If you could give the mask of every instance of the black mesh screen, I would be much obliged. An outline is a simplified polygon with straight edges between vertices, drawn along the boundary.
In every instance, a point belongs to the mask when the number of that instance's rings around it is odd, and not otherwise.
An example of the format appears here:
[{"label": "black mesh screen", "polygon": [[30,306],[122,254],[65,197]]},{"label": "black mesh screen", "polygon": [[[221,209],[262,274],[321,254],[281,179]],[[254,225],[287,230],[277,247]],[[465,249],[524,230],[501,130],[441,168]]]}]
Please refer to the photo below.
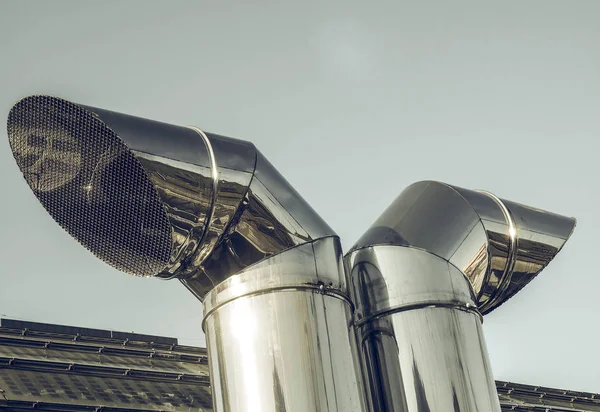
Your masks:
[{"label": "black mesh screen", "polygon": [[99,258],[120,270],[134,275],[151,276],[161,271],[168,263],[171,253],[171,230],[168,218],[155,188],[149,180],[142,167],[118,136],[91,113],[76,105],[63,100],[46,96],[32,96],[22,100],[13,107],[8,118],[8,137],[15,159],[27,182],[39,200],[54,219],[69,233]]}]

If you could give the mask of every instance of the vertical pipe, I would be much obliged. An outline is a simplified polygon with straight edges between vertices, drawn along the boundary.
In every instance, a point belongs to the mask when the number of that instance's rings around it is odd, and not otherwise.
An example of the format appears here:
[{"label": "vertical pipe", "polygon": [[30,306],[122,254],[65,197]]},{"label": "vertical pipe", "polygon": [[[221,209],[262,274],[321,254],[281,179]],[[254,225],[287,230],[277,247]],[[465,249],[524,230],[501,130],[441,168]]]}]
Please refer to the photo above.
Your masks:
[{"label": "vertical pipe", "polygon": [[[356,324],[374,410],[499,411],[481,329],[481,315],[497,308],[534,278],[560,250],[575,227],[575,220],[503,200],[489,193],[471,191],[435,182],[419,182],[406,189],[357,243],[347,258],[349,285],[343,275],[339,240],[333,231],[252,144],[222,136],[86,106],[47,96],[27,96],[12,107],[7,123],[9,140],[14,157],[32,191],[60,225],[100,259],[126,273],[170,279],[177,278],[203,303],[217,411],[306,411],[359,412],[363,410],[361,384],[354,365],[353,341],[346,327]],[[357,308],[352,321],[350,292]]]},{"label": "vertical pipe", "polygon": [[205,314],[203,325],[208,341],[215,410],[219,412],[272,411],[363,412],[362,385],[355,370],[354,342],[348,332],[352,309],[343,271],[340,242],[336,234],[252,143],[201,131],[78,104],[50,96],[29,96],[16,103],[8,115],[8,135],[14,157],[32,191],[58,223],[100,259],[120,270],[135,275],[178,280],[203,303]]},{"label": "vertical pipe", "polygon": [[364,412],[362,385],[357,374],[356,358],[348,331],[351,313],[351,305],[347,295],[341,261],[341,255],[338,238],[329,237],[289,250],[257,264],[219,285],[207,295],[204,304],[205,316],[203,324],[207,339],[215,412],[243,411],[248,412],[281,412],[285,411]]},{"label": "vertical pipe", "polygon": [[501,411],[482,330],[482,315],[495,309],[519,291],[545,268],[562,247],[574,229],[576,220],[503,200],[487,192],[466,190],[437,182],[418,182],[406,188],[358,241],[345,257],[346,271],[355,308],[354,318],[370,407],[374,412],[458,412]]},{"label": "vertical pipe", "polygon": [[360,353],[363,359],[371,410],[378,412],[406,411],[467,412],[488,411],[499,412],[500,408],[483,336],[480,315],[473,301],[472,289],[467,278],[456,268],[433,254],[421,250],[395,246],[376,246],[358,250],[347,257],[354,300],[356,304],[356,322]]}]

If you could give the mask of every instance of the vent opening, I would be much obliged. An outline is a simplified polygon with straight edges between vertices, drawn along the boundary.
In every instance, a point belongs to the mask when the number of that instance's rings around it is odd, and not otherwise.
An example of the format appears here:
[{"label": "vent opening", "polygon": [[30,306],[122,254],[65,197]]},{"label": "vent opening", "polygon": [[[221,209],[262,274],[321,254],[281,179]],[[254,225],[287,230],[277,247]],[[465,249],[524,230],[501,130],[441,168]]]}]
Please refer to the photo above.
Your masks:
[{"label": "vent opening", "polygon": [[10,112],[7,126],[10,145],[17,163],[31,189],[48,212],[63,228],[96,256],[117,269],[137,276],[154,276],[166,267],[171,255],[172,241],[171,228],[167,214],[155,188],[141,165],[120,138],[99,119],[81,107],[63,100],[47,96],[32,96],[19,101]]}]

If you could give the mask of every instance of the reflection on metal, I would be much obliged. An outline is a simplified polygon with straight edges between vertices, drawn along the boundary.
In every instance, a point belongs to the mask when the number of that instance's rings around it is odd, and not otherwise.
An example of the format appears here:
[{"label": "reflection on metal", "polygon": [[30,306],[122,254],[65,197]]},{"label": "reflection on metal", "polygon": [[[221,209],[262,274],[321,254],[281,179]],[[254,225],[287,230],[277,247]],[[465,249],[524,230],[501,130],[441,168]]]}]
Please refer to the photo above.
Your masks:
[{"label": "reflection on metal", "polygon": [[10,111],[8,122],[9,140],[16,160],[32,190],[57,222],[99,258],[121,270],[136,275],[178,278],[200,298],[226,278],[263,259],[298,245],[335,234],[328,226],[251,143],[203,132],[196,128],[180,127],[72,103],[50,96],[31,96],[21,100]]},{"label": "reflection on metal", "polygon": [[210,359],[221,359],[221,363],[209,362],[215,411],[363,411],[362,386],[355,373],[359,366],[354,364],[355,354],[348,328],[351,310],[348,296],[340,291],[346,290],[338,238],[329,237],[296,247],[255,265],[219,285],[207,295],[204,307],[205,313],[204,330],[216,332],[206,336]]},{"label": "reflection on metal", "polygon": [[352,291],[356,304],[355,321],[368,384],[372,402],[371,409],[378,412],[389,411],[500,411],[482,331],[480,316],[474,303],[472,289],[467,278],[453,265],[424,250],[390,245],[361,248],[348,256],[349,275],[352,283]]},{"label": "reflection on metal", "polygon": [[481,314],[493,310],[516,293],[543,269],[558,252],[570,235],[575,225],[575,220],[500,199],[486,192],[475,192],[435,182],[419,182],[407,188],[360,239],[345,257],[346,273],[355,307],[354,321],[371,411],[434,411],[438,412],[475,411],[500,411],[481,326]]},{"label": "reflection on metal", "polygon": [[416,183],[405,189],[401,194],[358,241],[353,249],[377,245],[394,245],[423,249],[440,257],[460,269],[470,280],[473,286],[477,305],[483,314],[488,313],[506,301],[533,279],[555,256],[569,237],[575,226],[575,219],[569,218],[501,199],[487,192],[467,190],[437,182],[426,181]]},{"label": "reflection on metal", "polygon": [[30,96],[18,102],[9,113],[8,137],[16,160],[31,189],[52,217],[91,252],[112,266],[130,274],[180,280],[205,306],[204,326],[207,339],[216,411],[244,411],[279,412],[292,410],[316,410],[336,412],[363,412],[362,384],[355,368],[354,340],[349,333],[351,306],[344,277],[339,238],[251,143],[209,133],[196,128],[175,126],[81,105],[48,96]]},{"label": "reflection on metal", "polygon": [[180,127],[81,105],[48,96],[30,96],[16,103],[8,117],[9,141],[16,160],[30,188],[53,218],[92,253],[117,269],[135,275],[180,280],[202,303],[215,411],[287,412],[292,411],[365,412],[364,388],[372,411],[500,411],[481,327],[482,315],[497,308],[534,278],[560,250],[575,226],[574,220],[497,198],[490,193],[466,190],[435,182],[418,182],[405,190],[346,255],[344,268],[339,238],[251,143],[208,133],[194,127]]}]

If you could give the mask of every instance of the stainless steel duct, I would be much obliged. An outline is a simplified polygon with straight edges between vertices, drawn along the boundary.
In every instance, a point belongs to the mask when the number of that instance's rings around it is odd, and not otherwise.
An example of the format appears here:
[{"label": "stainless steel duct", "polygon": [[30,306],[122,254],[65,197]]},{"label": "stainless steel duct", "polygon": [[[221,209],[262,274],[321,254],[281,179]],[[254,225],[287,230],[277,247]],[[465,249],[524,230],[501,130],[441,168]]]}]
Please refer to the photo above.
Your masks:
[{"label": "stainless steel duct", "polygon": [[344,412],[363,411],[362,385],[355,367],[356,359],[347,327],[351,316],[351,305],[343,271],[339,238],[251,143],[204,132],[194,127],[180,127],[77,104],[49,96],[30,96],[16,103],[8,116],[8,135],[14,157],[32,191],[53,218],[94,255],[121,271],[136,275],[180,280],[204,305],[203,325],[207,338],[215,411],[329,411]]},{"label": "stainless steel duct", "polygon": [[574,230],[575,220],[501,199],[487,192],[466,190],[437,182],[419,182],[408,187],[358,241],[345,258],[352,298],[356,306],[354,317],[371,411],[408,411],[463,412],[500,411],[499,404],[482,331],[482,314],[492,311],[516,293],[541,271],[559,251]]}]

